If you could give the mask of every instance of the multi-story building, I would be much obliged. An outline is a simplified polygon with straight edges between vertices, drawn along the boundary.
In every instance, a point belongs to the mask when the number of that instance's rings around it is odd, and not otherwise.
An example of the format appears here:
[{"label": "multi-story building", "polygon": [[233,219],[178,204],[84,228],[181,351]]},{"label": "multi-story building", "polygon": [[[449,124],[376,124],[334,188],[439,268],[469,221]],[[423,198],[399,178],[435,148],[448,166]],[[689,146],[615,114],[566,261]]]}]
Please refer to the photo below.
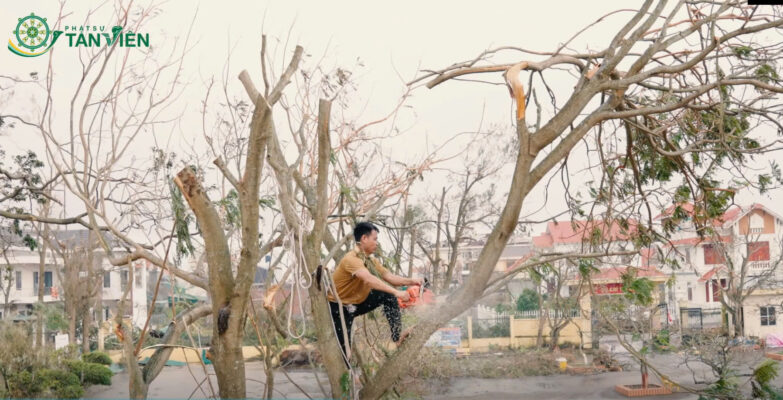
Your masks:
[{"label": "multi-story building", "polygon": [[[50,247],[45,255],[44,274],[40,277],[40,249],[32,250],[26,246],[17,235],[5,232],[1,237],[3,256],[3,292],[0,296],[3,303],[0,317],[7,319],[24,319],[31,314],[33,307],[38,301],[38,285],[44,285],[43,303],[62,302],[68,287],[73,287],[68,279],[87,280],[90,272],[86,266],[82,266],[70,277],[66,277],[63,255]],[[118,313],[117,307],[126,289],[130,286],[126,308],[120,311],[137,326],[143,325],[147,315],[147,283],[149,272],[152,268],[149,264],[141,260],[135,262],[130,266],[114,266],[109,263],[103,250],[98,246],[93,253],[93,265],[92,274],[99,287],[94,289],[96,297],[100,295],[101,301],[100,309],[94,309],[95,320],[107,320]],[[57,245],[67,252],[79,248],[85,248],[88,243],[89,231],[85,230],[52,230],[53,245]],[[124,250],[116,249],[120,254]]]},{"label": "multi-story building", "polygon": [[[678,309],[678,314],[689,312],[693,318],[697,309],[702,325],[705,311],[721,324],[721,290],[726,289],[732,281],[737,286],[741,278],[750,296],[742,307],[746,335],[761,336],[776,330],[776,316],[783,302],[783,272],[780,266],[783,219],[770,209],[760,204],[753,204],[749,206],[732,206],[722,215],[709,222],[714,233],[699,236],[692,220],[686,216],[693,214],[693,205],[687,203],[667,208],[656,219],[663,224],[676,212],[686,215],[675,228],[670,241],[649,252],[649,264],[658,266],[663,271],[675,277],[671,298]],[[675,265],[660,262],[661,255],[668,259],[677,261]]]}]

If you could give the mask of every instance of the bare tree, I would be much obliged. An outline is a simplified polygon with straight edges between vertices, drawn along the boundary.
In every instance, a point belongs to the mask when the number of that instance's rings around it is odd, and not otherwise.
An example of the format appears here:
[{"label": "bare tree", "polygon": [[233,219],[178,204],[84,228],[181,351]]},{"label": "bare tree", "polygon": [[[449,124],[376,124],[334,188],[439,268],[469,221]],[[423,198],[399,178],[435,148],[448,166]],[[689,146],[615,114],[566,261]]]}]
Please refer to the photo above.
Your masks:
[{"label": "bare tree", "polygon": [[[509,47],[487,50],[475,58],[435,71],[426,71],[409,85],[413,88],[428,80],[429,87],[474,74],[502,73],[515,101],[515,161],[504,203],[467,282],[450,295],[447,302],[425,313],[406,342],[385,360],[361,391],[361,398],[378,399],[392,387],[434,331],[469,307],[504,279],[546,259],[521,263],[498,280],[489,281],[501,252],[518,225],[524,200],[559,166],[565,172],[569,154],[584,143],[601,156],[587,168],[599,170],[602,180],[592,201],[605,212],[619,214],[605,219],[626,221],[646,213],[649,221],[635,234],[636,245],[645,246],[653,239],[651,196],[678,177],[684,182],[676,191],[703,205],[699,218],[705,221],[729,202],[737,187],[722,183],[716,171],[722,167],[742,171],[750,156],[779,148],[779,139],[758,137],[752,128],[765,124],[778,128],[780,109],[773,101],[782,90],[774,64],[781,57],[779,48],[754,42],[752,35],[761,32],[776,34],[783,22],[777,9],[735,3],[647,1],[630,14],[624,24],[599,49],[582,52],[570,48],[570,44],[583,30],[557,48],[543,51]],[[132,139],[140,132],[132,128],[151,125],[155,110],[175,93],[179,58],[151,73],[142,74],[129,85],[150,95],[126,98],[145,111],[115,117],[120,126],[109,129],[116,149],[107,160],[89,155],[99,153],[87,138],[90,106],[95,85],[76,92],[85,94],[86,102],[71,109],[71,127],[64,141],[57,140],[49,114],[29,124],[47,137],[48,152],[69,191],[82,201],[85,212],[74,217],[45,220],[60,223],[81,223],[95,230],[105,229],[130,246],[129,256],[111,258],[117,266],[142,257],[211,293],[213,318],[217,321],[213,341],[221,397],[245,397],[244,368],[238,348],[247,309],[247,294],[259,257],[275,240],[259,244],[259,192],[264,160],[268,161],[285,227],[282,233],[301,245],[301,254],[296,256],[294,278],[299,280],[340,255],[345,238],[334,234],[347,218],[328,219],[341,193],[351,193],[351,214],[371,219],[389,198],[399,197],[433,160],[392,169],[391,164],[369,168],[368,158],[379,154],[361,146],[371,139],[366,124],[335,123],[331,109],[336,94],[345,89],[346,71],[334,71],[325,79],[312,79],[317,70],[298,70],[304,50],[296,48],[276,78],[261,44],[263,90],[257,89],[246,72],[240,76],[253,110],[244,158],[232,170],[214,163],[237,193],[241,217],[239,260],[233,262],[223,223],[198,170],[184,168],[175,181],[195,215],[204,237],[209,279],[179,269],[154,252],[155,246],[135,243],[109,213],[109,206],[122,208],[112,197],[132,176],[120,176],[122,155],[129,149],[119,138]],[[334,398],[343,395],[340,381],[345,369],[323,294],[314,285],[309,288],[312,315]],[[158,79],[173,66],[174,79],[162,98],[154,95]],[[94,53],[83,69],[98,68],[116,48]],[[138,16],[121,7],[117,18],[138,32]],[[547,83],[551,78],[570,82],[574,90],[550,91]],[[527,123],[528,97],[536,103],[536,123]],[[540,106],[532,94],[546,92],[552,106]],[[296,102],[283,94],[296,79]],[[30,221],[35,216],[6,212],[4,216]],[[133,207],[126,207],[123,222],[132,225]],[[512,64],[495,61],[503,53],[517,58]],[[82,147],[79,152],[61,150],[63,142]],[[108,111],[117,97],[107,96],[104,105]],[[521,74],[529,74],[527,96]],[[290,135],[288,142],[279,136],[285,129]],[[2,120],[24,118],[2,115]],[[756,181],[743,174],[743,181]]]},{"label": "bare tree", "polygon": [[9,303],[12,287],[15,281],[15,270],[9,258],[9,254],[13,243],[10,230],[8,230],[4,227],[0,229],[0,253],[2,253],[3,259],[3,264],[0,268],[0,291],[2,291],[3,299],[3,318],[8,318],[10,310],[10,303]]},{"label": "bare tree", "polygon": [[[362,398],[378,399],[403,372],[408,361],[437,327],[459,314],[483,294],[499,255],[516,226],[524,198],[587,136],[621,138],[611,127],[616,123],[627,124],[625,145],[632,150],[617,158],[633,170],[633,163],[645,156],[671,160],[670,174],[676,174],[692,184],[691,196],[708,203],[725,200],[716,180],[703,178],[692,171],[693,163],[682,157],[691,153],[721,155],[729,148],[737,164],[743,162],[741,155],[774,149],[779,142],[774,138],[761,145],[757,139],[743,141],[750,131],[728,130],[721,117],[741,118],[740,109],[776,125],[777,111],[754,106],[774,93],[783,91],[769,63],[779,57],[778,51],[754,46],[752,51],[765,51],[764,58],[745,59],[737,56],[734,47],[754,45],[748,38],[749,34],[777,29],[783,22],[769,9],[764,10],[736,3],[675,3],[646,1],[602,50],[581,53],[568,49],[568,42],[550,53],[511,47],[487,50],[474,59],[424,74],[414,84],[430,79],[428,86],[433,87],[451,79],[482,73],[503,72],[516,103],[518,154],[509,193],[502,213],[487,241],[468,282],[452,295],[446,304],[434,310],[418,324],[416,332],[379,370],[369,386],[363,387]],[[554,109],[547,110],[548,120],[531,128],[526,119],[527,98],[519,73],[530,70],[530,77],[542,77],[559,67],[573,68],[574,89],[563,101],[552,95]],[[716,117],[684,134],[685,140],[674,139],[673,132],[703,113]],[[539,58],[508,64],[493,64],[490,58],[501,52],[509,52]],[[733,87],[751,87],[753,91],[734,91],[726,95]],[[648,181],[657,178],[647,170]],[[628,190],[644,190],[633,184]],[[696,47],[685,40],[697,39]]]},{"label": "bare tree", "polygon": [[[62,263],[61,269],[57,268],[55,272],[62,287],[62,295],[66,313],[68,317],[68,324],[69,342],[75,345],[77,324],[81,323],[82,331],[82,343],[86,348],[86,352],[89,352],[89,329],[92,325],[88,315],[103,277],[102,270],[98,274],[90,264],[93,260],[92,253],[97,245],[95,240],[82,242],[66,241],[58,241],[55,237],[41,238],[50,242],[51,251]],[[39,287],[44,285],[43,276],[39,275]]]},{"label": "bare tree", "polygon": [[[470,241],[477,242],[477,230],[488,227],[491,219],[499,214],[495,198],[497,188],[492,181],[510,158],[505,156],[504,150],[513,147],[513,143],[506,143],[499,132],[478,134],[472,142],[489,144],[476,146],[461,157],[461,168],[451,172],[447,179],[454,184],[442,188],[439,196],[431,198],[428,204],[429,214],[433,215],[434,221],[426,225],[434,225],[435,235],[434,242],[430,242],[423,234],[418,241],[419,247],[427,258],[431,267],[432,291],[448,291],[451,284],[455,270],[462,255],[461,247]],[[445,250],[445,257],[441,253]]]},{"label": "bare tree", "polygon": [[[744,337],[744,330],[743,307],[747,299],[760,289],[774,287],[780,282],[777,270],[783,261],[783,254],[770,254],[770,242],[766,248],[756,248],[755,244],[759,242],[759,235],[748,234],[736,237],[729,243],[719,240],[715,241],[715,247],[725,263],[725,271],[718,270],[714,277],[718,278],[726,276],[726,288],[718,288],[721,303],[732,316],[733,336]],[[765,252],[766,260],[760,261],[761,252]]]}]

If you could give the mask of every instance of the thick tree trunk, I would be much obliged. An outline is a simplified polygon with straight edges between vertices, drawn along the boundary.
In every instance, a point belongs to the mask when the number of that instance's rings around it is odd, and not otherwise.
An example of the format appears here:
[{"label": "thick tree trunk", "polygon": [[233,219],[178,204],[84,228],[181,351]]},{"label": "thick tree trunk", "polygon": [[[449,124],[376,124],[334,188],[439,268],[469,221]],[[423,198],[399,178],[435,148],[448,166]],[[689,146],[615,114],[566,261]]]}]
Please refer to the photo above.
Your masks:
[{"label": "thick tree trunk", "polygon": [[547,320],[547,316],[544,309],[543,303],[543,299],[540,292],[540,284],[536,291],[539,305],[538,312],[539,310],[539,315],[537,332],[536,343],[536,347],[539,348],[543,347],[543,331],[544,325]]},{"label": "thick tree trunk", "polygon": [[[41,240],[41,246],[39,250],[39,284],[37,296],[37,301],[40,306],[44,306],[45,267],[46,261],[46,254],[48,247],[48,241],[50,230],[50,224],[43,224],[43,240]],[[36,348],[40,348],[44,344],[43,337],[44,333],[43,330],[44,323],[43,325],[44,314],[39,312],[36,319],[35,339],[34,343]],[[47,201],[43,208],[43,216],[48,216],[50,205]],[[39,233],[40,231],[40,224],[39,226]]]},{"label": "thick tree trunk", "polygon": [[744,325],[742,315],[742,310],[741,306],[735,306],[733,310],[734,332],[734,337],[740,337],[744,336]]},{"label": "thick tree trunk", "polygon": [[69,344],[76,344],[76,313],[73,307],[72,306],[69,312],[68,311],[69,319]]},{"label": "thick tree trunk", "polygon": [[[45,267],[47,244],[48,241],[44,239],[41,244],[41,248],[39,254],[39,266],[38,270],[39,282],[37,293],[37,301],[39,306],[44,306]],[[43,325],[43,317],[42,312],[39,312],[36,319],[35,339],[34,341],[36,349],[42,347]],[[44,229],[44,237],[48,237],[49,224],[45,224]]]},{"label": "thick tree trunk", "polygon": [[89,338],[90,334],[90,330],[92,323],[92,313],[90,307],[88,306],[84,313],[84,317],[82,320],[82,348],[83,354],[90,353],[90,342]]},{"label": "thick tree trunk", "polygon": [[558,346],[559,342],[559,336],[562,329],[562,327],[557,324],[552,328],[552,329],[550,333],[550,350],[554,351]]},{"label": "thick tree trunk", "polygon": [[317,331],[317,344],[329,380],[333,398],[342,398],[343,394],[341,388],[341,378],[347,371],[338,340],[334,332],[330,311],[324,293],[318,291],[313,284],[309,290],[310,297],[311,309],[315,326],[322,328]]},{"label": "thick tree trunk", "polygon": [[97,263],[99,279],[97,279],[96,300],[96,308],[98,317],[97,322],[98,331],[97,332],[97,351],[104,351],[104,343],[103,326],[105,321],[103,299],[103,275],[106,273],[103,267],[103,257],[98,257],[98,261]]},{"label": "thick tree trunk", "polygon": [[[203,234],[209,269],[209,291],[213,302],[212,311],[214,323],[211,347],[211,351],[219,388],[219,393],[222,398],[246,398],[244,361],[241,351],[241,343],[247,293],[242,289],[238,289],[233,274],[229,247],[221,221],[218,215],[194,171],[188,167],[178,173],[175,181],[195,215]],[[246,229],[252,229],[246,220],[243,207],[243,242]],[[242,247],[243,258],[253,250]],[[241,198],[246,194],[240,192]]]},{"label": "thick tree trunk", "polygon": [[12,278],[14,274],[14,272],[10,265],[6,260],[8,267],[3,267],[3,269],[0,273],[0,283],[4,285],[3,292],[4,301],[3,308],[3,318],[8,318],[10,310],[10,301],[9,303],[11,289],[13,282]]},{"label": "thick tree trunk", "polygon": [[[122,333],[122,342],[124,358],[129,377],[129,397],[133,399],[147,399],[149,385],[144,382],[142,372],[137,361],[137,357],[134,353],[135,349],[132,337],[132,329],[125,325],[122,319],[122,312],[118,312],[114,324]],[[125,308],[124,298],[120,303],[119,309]]]},{"label": "thick tree trunk", "polygon": [[[237,332],[227,331],[220,336],[214,335],[211,350],[213,358],[214,368],[218,383],[219,389],[219,397],[226,399],[237,399],[246,397],[246,387],[245,366],[241,348],[242,338],[242,332]],[[214,333],[217,334],[217,327]]]}]

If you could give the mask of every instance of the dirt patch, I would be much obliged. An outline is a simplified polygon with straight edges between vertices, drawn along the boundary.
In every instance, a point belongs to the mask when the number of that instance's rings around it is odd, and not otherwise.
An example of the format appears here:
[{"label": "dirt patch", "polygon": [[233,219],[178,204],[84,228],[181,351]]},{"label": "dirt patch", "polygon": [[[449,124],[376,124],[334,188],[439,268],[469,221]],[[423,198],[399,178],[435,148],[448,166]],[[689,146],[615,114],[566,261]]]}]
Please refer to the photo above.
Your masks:
[{"label": "dirt patch", "polygon": [[[440,352],[434,349],[425,349],[415,363],[411,365],[410,373],[401,380],[399,387],[409,395],[415,396],[443,394],[448,388],[450,380],[463,377],[493,379],[516,378],[531,376],[544,376],[564,373],[559,370],[556,358],[565,357],[570,365],[584,364],[583,357],[569,349],[556,354],[546,350],[508,350],[500,352],[475,354],[459,358],[452,354]],[[603,372],[605,368],[590,366],[583,366],[584,371],[568,371],[564,374],[591,374]]]}]

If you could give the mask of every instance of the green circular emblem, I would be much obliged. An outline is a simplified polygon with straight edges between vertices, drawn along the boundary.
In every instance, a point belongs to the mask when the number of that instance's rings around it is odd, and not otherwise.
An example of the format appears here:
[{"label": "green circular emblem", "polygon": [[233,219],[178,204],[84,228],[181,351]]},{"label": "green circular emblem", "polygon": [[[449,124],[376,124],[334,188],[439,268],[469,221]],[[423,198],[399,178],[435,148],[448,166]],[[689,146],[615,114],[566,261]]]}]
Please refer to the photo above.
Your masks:
[{"label": "green circular emblem", "polygon": [[50,37],[51,33],[45,18],[37,16],[33,13],[28,16],[18,19],[18,24],[14,32],[19,46],[32,50],[45,46],[47,41]]}]

